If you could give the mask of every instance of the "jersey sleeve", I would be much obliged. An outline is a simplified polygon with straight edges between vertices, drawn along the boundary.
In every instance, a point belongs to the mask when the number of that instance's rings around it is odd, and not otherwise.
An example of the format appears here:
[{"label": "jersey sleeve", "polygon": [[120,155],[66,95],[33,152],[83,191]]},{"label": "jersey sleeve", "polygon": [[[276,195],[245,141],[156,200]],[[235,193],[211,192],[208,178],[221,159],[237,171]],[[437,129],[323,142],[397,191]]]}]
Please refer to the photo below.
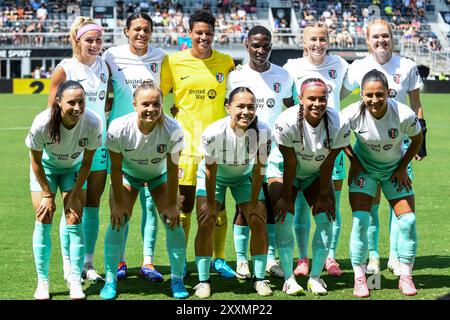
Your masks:
[{"label": "jersey sleeve", "polygon": [[288,99],[294,96],[294,92],[296,92],[295,86],[292,78],[288,73],[287,78],[287,90],[285,90],[285,94],[283,97],[283,99]]},{"label": "jersey sleeve", "polygon": [[92,131],[91,136],[90,138],[89,136],[88,144],[86,145],[86,149],[91,150],[95,150],[101,146],[102,144],[102,134],[103,128],[100,120],[99,118],[97,124],[95,127]]},{"label": "jersey sleeve", "polygon": [[233,82],[234,76],[236,72],[237,71],[231,71],[228,75],[227,79],[226,88],[225,98],[228,100],[231,92],[234,88],[234,84]]},{"label": "jersey sleeve", "polygon": [[121,153],[121,150],[119,142],[119,131],[116,125],[115,126],[116,121],[113,121],[108,129],[105,145],[108,149],[116,153]]},{"label": "jersey sleeve", "polygon": [[408,92],[421,88],[423,85],[422,78],[421,80],[420,74],[418,70],[417,66],[415,63],[411,63],[413,64],[410,70],[409,71],[408,77],[409,81],[408,86]]},{"label": "jersey sleeve", "polygon": [[161,81],[160,85],[164,96],[166,95],[172,90],[173,86],[173,77],[171,68],[169,60],[169,55],[166,55],[163,61],[161,69]]},{"label": "jersey sleeve", "polygon": [[172,128],[174,129],[171,133],[170,146],[168,152],[169,153],[176,153],[181,152],[184,146],[184,136],[183,131],[181,127],[176,127]]},{"label": "jersey sleeve", "polygon": [[33,122],[29,132],[25,140],[25,143],[28,148],[32,150],[38,151],[42,151],[45,147],[45,138],[44,133],[42,129],[38,124],[39,121],[36,117]]},{"label": "jersey sleeve", "polygon": [[282,113],[276,121],[274,125],[273,134],[273,136],[277,144],[280,145],[287,147],[293,147],[292,136],[289,125],[288,125],[284,119],[285,118]]},{"label": "jersey sleeve", "polygon": [[343,83],[344,86],[347,90],[352,91],[359,87],[358,81],[357,76],[358,78],[358,64],[359,64],[358,60],[355,60],[348,68],[344,78]]},{"label": "jersey sleeve", "polygon": [[332,147],[333,149],[337,149],[345,147],[349,145],[350,141],[350,126],[348,120],[341,116],[339,118],[341,122],[341,126],[336,137],[336,140]]},{"label": "jersey sleeve", "polygon": [[206,156],[213,158],[217,160],[218,158],[218,153],[215,147],[216,143],[216,138],[212,133],[209,127],[203,133],[201,138],[200,140],[200,144],[198,150],[198,152]]},{"label": "jersey sleeve", "polygon": [[402,123],[403,131],[408,137],[412,137],[415,136],[421,132],[421,128],[420,124],[416,115],[412,110],[408,110],[408,114],[407,115]]}]

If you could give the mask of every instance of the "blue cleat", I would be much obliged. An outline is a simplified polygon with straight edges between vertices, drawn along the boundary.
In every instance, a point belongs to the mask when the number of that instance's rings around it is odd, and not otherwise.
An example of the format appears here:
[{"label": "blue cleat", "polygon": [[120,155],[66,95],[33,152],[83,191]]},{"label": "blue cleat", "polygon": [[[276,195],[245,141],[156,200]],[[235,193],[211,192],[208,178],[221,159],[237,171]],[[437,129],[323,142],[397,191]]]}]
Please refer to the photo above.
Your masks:
[{"label": "blue cleat", "polygon": [[235,278],[236,274],[234,270],[228,265],[224,259],[218,258],[211,261],[211,266],[212,270],[217,272],[221,276],[225,278]]},{"label": "blue cleat", "polygon": [[140,272],[141,276],[142,276],[152,281],[153,282],[161,282],[164,280],[162,276],[155,268],[153,264],[146,264],[141,267]]},{"label": "blue cleat", "polygon": [[115,300],[117,297],[117,282],[113,281],[107,281],[102,289],[100,293],[100,297],[105,300]]},{"label": "blue cleat", "polygon": [[189,293],[187,291],[185,287],[182,279],[177,277],[173,277],[171,280],[171,288],[173,295],[174,298],[177,299],[184,299],[188,297],[189,297]]},{"label": "blue cleat", "polygon": [[127,273],[128,269],[126,263],[127,262],[120,262],[118,266],[117,273],[117,280],[122,280],[126,278],[127,277]]}]

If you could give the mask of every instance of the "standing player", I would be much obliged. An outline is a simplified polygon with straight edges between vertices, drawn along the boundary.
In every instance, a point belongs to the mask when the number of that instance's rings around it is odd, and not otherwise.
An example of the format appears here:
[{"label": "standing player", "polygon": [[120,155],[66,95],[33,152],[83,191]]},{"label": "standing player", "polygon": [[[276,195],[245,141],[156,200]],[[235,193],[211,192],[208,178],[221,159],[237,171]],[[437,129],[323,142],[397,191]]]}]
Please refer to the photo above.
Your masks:
[{"label": "standing player", "polygon": [[[377,69],[385,74],[388,80],[390,92],[389,96],[396,99],[400,103],[405,104],[408,96],[410,106],[418,117],[424,136],[423,143],[421,148],[415,158],[417,160],[421,160],[426,156],[425,141],[426,124],[423,118],[423,110],[420,98],[420,89],[423,84],[416,65],[412,60],[393,54],[393,40],[392,31],[388,23],[381,19],[375,19],[369,23],[367,30],[367,45],[370,53],[366,58],[354,61],[349,68],[347,76],[344,82],[345,87],[350,90],[360,87],[363,76],[369,71],[373,69]],[[369,230],[369,263],[367,267],[367,273],[378,273],[380,270],[380,265],[378,249],[378,236],[379,232],[378,213],[380,198],[380,189],[379,189],[371,209],[371,220]],[[399,262],[398,257],[398,248],[399,226],[391,208],[390,227],[390,252],[388,264],[388,269],[392,270],[396,276],[400,276]],[[412,177],[412,168],[408,165],[408,170]],[[408,137],[405,142],[408,146]]]},{"label": "standing player", "polygon": [[[294,104],[292,97],[293,81],[289,75],[285,70],[278,66],[269,62],[272,45],[271,41],[272,37],[270,31],[266,28],[262,26],[254,26],[248,33],[248,37],[245,44],[249,55],[250,62],[237,70],[232,71],[229,75],[227,85],[227,97],[234,88],[242,86],[248,87],[255,94],[258,119],[272,128],[277,116],[282,112],[283,104],[288,107]],[[243,279],[247,279],[251,278],[247,260],[248,242],[250,229],[242,212],[237,212],[234,223],[234,236],[235,248],[237,255],[237,262],[236,277]],[[275,257],[275,224],[272,207],[268,193],[267,186],[267,182],[263,182],[263,189],[265,197],[267,212],[267,229],[269,242],[266,272],[274,276],[283,278],[283,272]]]},{"label": "standing player", "polygon": [[[161,76],[161,89],[166,96],[173,89],[175,107],[179,110],[176,118],[182,126],[185,133],[186,145],[181,155],[180,162],[180,202],[181,220],[186,236],[186,244],[188,239],[191,221],[191,214],[195,200],[196,171],[203,156],[197,150],[201,134],[206,127],[215,121],[222,118],[226,115],[224,104],[227,78],[228,74],[234,67],[234,62],[230,56],[212,49],[212,44],[214,37],[214,31],[215,19],[209,11],[199,10],[189,17],[189,35],[192,40],[192,48],[168,55],[164,61]],[[214,254],[215,258],[212,262],[212,266],[222,277],[235,277],[235,272],[225,261],[225,242],[227,223],[225,206],[219,213],[214,234]]]},{"label": "standing player", "polygon": [[320,274],[326,262],[332,239],[332,224],[335,219],[335,202],[331,177],[335,160],[343,148],[348,145],[350,132],[348,124],[335,109],[327,108],[328,94],[328,86],[320,78],[307,78],[300,86],[300,104],[285,110],[277,119],[274,128],[274,136],[283,158],[276,163],[270,159],[268,164],[269,191],[272,203],[275,204],[276,226],[276,243],[286,280],[283,287],[284,292],[295,295],[300,293],[304,290],[296,283],[292,269],[294,242],[292,231],[293,219],[293,209],[297,191],[301,189],[312,211],[316,226],[312,244],[313,254],[311,273],[307,285],[308,289],[317,295],[327,295],[326,283],[320,278]]},{"label": "standing player", "polygon": [[[294,80],[296,85],[296,92],[300,92],[301,85],[306,78],[317,77],[324,80],[328,89],[328,99],[327,106],[340,112],[340,99],[348,94],[342,84],[344,78],[348,68],[348,63],[340,57],[335,55],[327,54],[329,43],[329,34],[326,25],[318,23],[311,26],[307,26],[304,30],[303,36],[305,56],[297,59],[289,59],[287,63],[283,66],[289,73]],[[332,176],[334,187],[336,218],[333,222],[333,230],[329,254],[325,265],[326,269],[331,276],[340,276],[342,272],[336,260],[336,252],[340,235],[341,225],[341,217],[340,202],[343,180],[345,176],[344,155],[342,151],[336,158]],[[299,257],[294,273],[298,276],[306,276],[309,271],[308,249],[310,222],[310,209],[301,191],[296,198],[294,225],[299,253]],[[278,153],[274,152],[271,157],[275,156]]]},{"label": "standing player", "polygon": [[226,107],[230,116],[215,122],[206,128],[202,135],[199,150],[205,157],[198,167],[197,180],[196,202],[198,227],[195,243],[196,260],[200,283],[195,288],[195,295],[201,298],[207,298],[211,296],[210,275],[210,263],[213,250],[213,233],[219,209],[223,205],[227,188],[229,187],[234,199],[239,206],[250,226],[251,231],[250,248],[253,262],[254,280],[254,288],[260,296],[267,296],[272,294],[268,281],[264,280],[267,260],[268,242],[266,227],[266,210],[262,201],[264,196],[260,191],[264,177],[264,169],[271,143],[270,131],[266,124],[258,120],[256,113],[256,99],[251,90],[245,87],[236,87],[230,94]]},{"label": "standing player", "polygon": [[[103,280],[101,276],[97,273],[93,265],[93,258],[99,230],[99,213],[100,199],[105,187],[108,162],[107,150],[104,146],[106,131],[105,103],[107,95],[107,85],[109,74],[107,66],[99,55],[102,51],[102,29],[92,19],[80,16],[73,22],[70,32],[70,38],[72,45],[73,57],[69,59],[64,59],[57,67],[51,78],[48,105],[52,105],[55,100],[55,94],[59,85],[66,80],[73,80],[79,82],[84,88],[86,95],[86,107],[96,113],[102,121],[103,131],[102,145],[95,153],[90,175],[87,181],[86,204],[84,208],[82,223],[85,235],[86,247],[83,270],[83,278],[93,281]],[[68,279],[70,274],[70,249],[69,235],[66,225],[66,219],[62,217],[60,227],[61,248],[63,260],[64,279]]]},{"label": "standing player", "polygon": [[[351,163],[349,174],[349,182],[350,202],[353,213],[353,224],[350,241],[350,250],[352,266],[355,274],[354,295],[358,297],[366,297],[370,296],[365,276],[365,264],[368,248],[368,239],[367,235],[370,222],[370,214],[372,202],[380,185],[386,198],[394,210],[399,228],[399,240],[398,247],[401,276],[399,282],[399,289],[403,295],[415,295],[417,292],[412,279],[412,271],[417,248],[417,240],[415,222],[414,196],[411,180],[408,175],[407,168],[413,157],[417,154],[422,142],[421,128],[416,115],[409,107],[393,99],[388,99],[388,81],[384,73],[374,69],[367,73],[361,81],[362,100],[351,105],[342,111],[342,115],[349,121],[350,125],[356,136],[356,142],[353,149],[349,146],[346,152],[349,156]],[[405,135],[412,140],[406,151],[403,142]]]},{"label": "standing player", "polygon": [[81,284],[81,274],[83,266],[85,246],[84,232],[81,224],[85,199],[85,183],[88,178],[94,155],[96,149],[101,146],[102,134],[102,126],[100,118],[93,112],[85,108],[85,93],[83,87],[77,82],[69,80],[61,83],[58,87],[51,107],[37,115],[34,120],[25,142],[30,151],[31,168],[30,173],[30,188],[33,205],[36,212],[36,221],[33,236],[33,249],[38,279],[38,285],[34,295],[36,300],[49,300],[49,268],[51,252],[51,230],[53,215],[56,209],[55,198],[59,187],[61,193],[69,238],[69,244],[71,274],[67,280],[70,286],[70,299],[85,299]]},{"label": "standing player", "polygon": [[103,299],[110,300],[117,298],[117,280],[116,267],[119,261],[126,231],[139,190],[145,185],[151,193],[164,224],[166,231],[166,244],[171,266],[171,287],[174,298],[187,298],[188,294],[183,283],[182,276],[186,253],[185,235],[182,228],[179,224],[179,213],[177,209],[178,169],[178,162],[179,154],[183,146],[183,132],[177,121],[165,116],[162,110],[162,91],[152,82],[143,82],[134,92],[133,104],[135,112],[116,119],[110,125],[106,142],[111,158],[111,187],[110,198],[111,220],[105,239],[105,259],[106,283],[100,294]]},{"label": "standing player", "polygon": [[[128,40],[128,44],[121,45],[107,49],[103,56],[110,69],[114,96],[109,121],[135,111],[133,107],[133,94],[136,88],[146,80],[152,80],[159,86],[162,61],[166,54],[162,49],[149,46],[153,29],[153,21],[147,13],[134,13],[127,18],[126,25],[124,32]],[[140,271],[141,275],[153,281],[162,281],[164,277],[154,268],[153,259],[157,234],[158,218],[155,205],[148,189],[144,185],[139,192],[142,211],[141,230],[143,241],[143,262]],[[125,260],[125,251],[128,229],[127,229],[117,273],[119,279],[125,278],[127,274],[127,266]]]}]

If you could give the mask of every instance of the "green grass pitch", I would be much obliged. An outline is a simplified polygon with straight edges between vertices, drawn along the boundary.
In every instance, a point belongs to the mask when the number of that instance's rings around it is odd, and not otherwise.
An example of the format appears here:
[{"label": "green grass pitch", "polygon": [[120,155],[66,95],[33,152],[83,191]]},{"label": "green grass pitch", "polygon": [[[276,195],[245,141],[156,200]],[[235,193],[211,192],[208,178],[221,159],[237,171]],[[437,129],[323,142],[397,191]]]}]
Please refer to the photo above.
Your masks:
[{"label": "green grass pitch", "polygon": [[[414,161],[414,184],[416,199],[418,246],[414,277],[419,294],[411,298],[402,297],[397,288],[397,279],[385,269],[389,250],[388,235],[388,208],[384,198],[380,209],[380,248],[382,272],[381,277],[381,290],[372,290],[370,299],[390,300],[403,299],[435,299],[450,292],[450,203],[450,190],[447,176],[450,172],[449,124],[450,118],[449,95],[439,94],[423,94],[422,99],[428,130],[427,139],[429,156],[420,163]],[[32,299],[37,281],[32,249],[32,234],[35,220],[29,192],[29,158],[24,139],[35,115],[46,107],[47,95],[0,95],[0,148],[0,269],[2,273],[0,280],[0,300]],[[332,278],[323,273],[323,278],[328,286],[329,292],[327,296],[318,298],[309,293],[300,297],[289,297],[281,292],[283,281],[279,279],[269,278],[275,294],[268,299],[261,299],[253,290],[252,283],[220,278],[212,273],[212,299],[239,300],[267,300],[280,299],[293,300],[322,299],[352,299],[353,279],[348,249],[351,224],[351,213],[348,202],[348,190],[345,185],[342,194],[342,231],[336,258],[345,272],[341,278]],[[160,224],[155,259],[156,266],[164,275],[165,281],[161,283],[152,283],[139,277],[139,268],[142,261],[142,241],[140,233],[141,208],[137,202],[131,222],[127,247],[127,262],[130,269],[128,279],[119,282],[119,300],[163,299],[171,299],[168,258],[165,249],[165,230]],[[64,285],[58,233],[62,202],[58,199],[52,232],[52,251],[50,274],[52,300],[68,300],[68,288]],[[108,223],[109,211],[107,204],[108,194],[107,189],[102,197],[100,230],[95,257],[95,264],[99,272],[104,273],[103,256],[103,246],[105,231]],[[193,244],[196,231],[195,213],[188,245],[188,277],[185,282],[192,296],[188,300],[195,300],[192,289],[198,282]],[[236,261],[232,237],[232,222],[235,208],[232,197],[227,195],[228,227],[226,249],[226,258],[234,268]],[[88,300],[98,300],[102,284],[84,284]],[[351,96],[341,105],[345,106],[356,100],[357,96]],[[297,278],[298,282],[306,289],[306,278]],[[311,234],[315,227],[313,222]]]}]

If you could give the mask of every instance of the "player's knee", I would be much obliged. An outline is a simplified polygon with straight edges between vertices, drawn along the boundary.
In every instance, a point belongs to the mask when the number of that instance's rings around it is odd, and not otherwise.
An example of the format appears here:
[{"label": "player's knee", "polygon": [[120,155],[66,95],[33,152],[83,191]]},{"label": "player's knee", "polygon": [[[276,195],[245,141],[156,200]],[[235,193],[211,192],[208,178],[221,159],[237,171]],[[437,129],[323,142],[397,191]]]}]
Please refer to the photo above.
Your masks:
[{"label": "player's knee", "polygon": [[180,197],[180,210],[184,213],[190,213],[193,211],[195,200],[193,197]]},{"label": "player's knee", "polygon": [[205,223],[198,223],[198,232],[202,234],[202,235],[209,236],[213,234],[215,225],[215,220],[211,218]]},{"label": "player's knee", "polygon": [[82,219],[81,216],[78,218],[74,215],[70,213],[66,213],[66,223],[69,225],[73,225],[80,224]]},{"label": "player's knee", "polygon": [[252,232],[253,233],[258,232],[256,233],[264,232],[266,229],[266,222],[263,218],[258,215],[254,214],[251,214],[249,218],[249,225]]}]

